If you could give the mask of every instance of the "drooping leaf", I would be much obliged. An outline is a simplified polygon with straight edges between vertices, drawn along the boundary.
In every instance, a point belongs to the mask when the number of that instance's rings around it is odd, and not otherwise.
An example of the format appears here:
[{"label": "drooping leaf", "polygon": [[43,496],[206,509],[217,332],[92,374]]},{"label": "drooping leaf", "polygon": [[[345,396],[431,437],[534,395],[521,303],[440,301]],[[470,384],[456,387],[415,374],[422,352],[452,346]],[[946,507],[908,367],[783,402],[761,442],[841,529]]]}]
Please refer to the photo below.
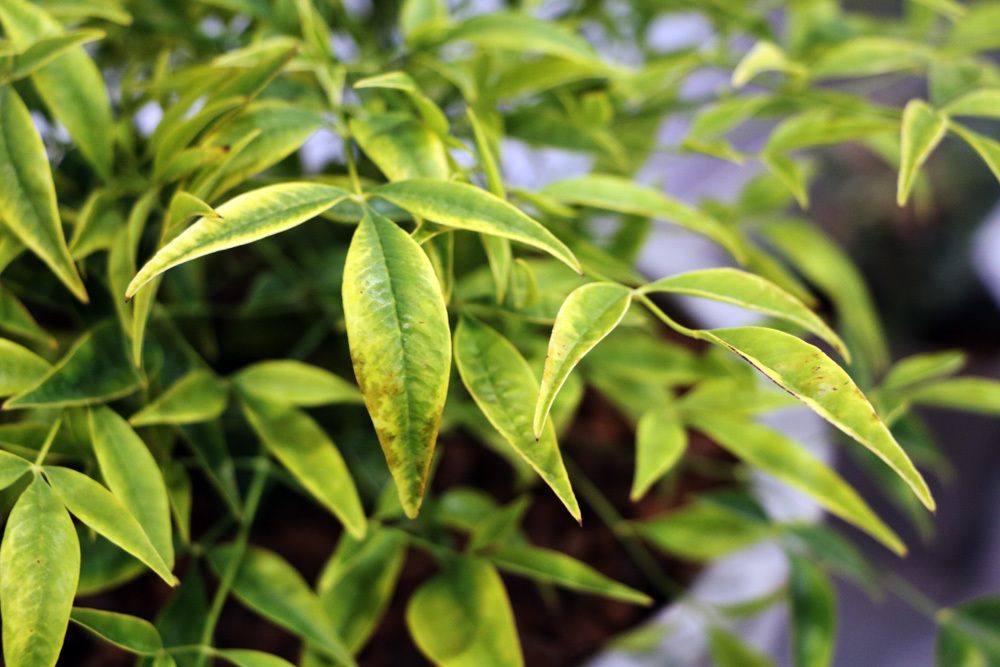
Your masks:
[{"label": "drooping leaf", "polygon": [[71,620],[102,639],[130,652],[142,655],[154,655],[163,648],[161,638],[155,627],[147,621],[131,615],[91,608],[73,607],[70,617]]},{"label": "drooping leaf", "polygon": [[352,478],[336,446],[316,423],[307,414],[292,407],[245,399],[240,402],[245,416],[266,447],[317,500],[337,516],[351,534],[359,539],[364,536],[366,529],[365,515]]},{"label": "drooping leaf", "polygon": [[180,264],[212,253],[246,244],[289,229],[319,215],[348,195],[346,191],[331,185],[303,182],[292,182],[268,186],[239,195],[217,208],[217,217],[203,217],[161,249],[141,268],[126,290],[126,298],[133,296],[137,290],[158,275]]},{"label": "drooping leaf", "polygon": [[572,371],[582,358],[612,331],[623,319],[631,303],[631,289],[611,283],[591,283],[578,288],[569,295],[557,314],[550,339],[533,421],[533,432],[536,437],[540,437],[551,407],[559,391]]},{"label": "drooping leaf", "polygon": [[141,561],[172,586],[178,582],[142,527],[121,501],[103,486],[85,475],[69,468],[54,466],[45,466],[44,472],[57,497],[69,511],[86,525]]},{"label": "drooping leaf", "polygon": [[12,87],[8,85],[0,87],[0,220],[16,237],[45,263],[68,289],[81,301],[87,302],[87,293],[71,257],[62,228],[57,208],[55,190],[44,146],[26,107]]},{"label": "drooping leaf", "polygon": [[644,496],[651,486],[666,474],[679,462],[687,448],[687,435],[682,422],[674,410],[663,408],[650,411],[643,415],[638,422],[636,434],[636,453],[635,472],[630,497],[634,501]]},{"label": "drooping leaf", "polygon": [[828,667],[832,661],[836,636],[837,613],[835,592],[828,576],[811,561],[800,557],[790,557],[788,586],[791,620],[791,639],[793,663],[796,667]]},{"label": "drooping leaf", "polygon": [[777,384],[794,395],[815,412],[874,453],[895,471],[909,486],[926,507],[933,509],[935,504],[925,481],[879,417],[870,403],[847,373],[816,347],[786,333],[762,327],[739,327],[701,331],[700,335],[731,350],[745,359]]},{"label": "drooping leaf", "polygon": [[661,550],[689,559],[700,561],[718,558],[774,536],[776,529],[756,518],[714,502],[699,500],[680,509],[637,524],[639,534]]},{"label": "drooping leaf", "polygon": [[14,342],[4,339],[0,339],[0,395],[5,396],[16,394],[36,385],[50,371],[51,367],[46,361],[28,349]]},{"label": "drooping leaf", "polygon": [[5,409],[36,407],[61,407],[86,405],[108,401],[131,394],[139,388],[142,380],[128,359],[124,339],[120,329],[115,322],[106,321],[83,334],[56,365],[52,366],[37,383],[15,395],[4,404]]},{"label": "drooping leaf", "polygon": [[343,301],[349,345],[356,378],[399,492],[400,500],[408,516],[416,517],[422,500],[445,401],[451,366],[450,331],[442,292],[430,262],[417,243],[393,222],[368,210],[358,227],[348,251],[344,272]]},{"label": "drooping leaf", "polygon": [[672,222],[691,231],[705,236],[719,244],[741,262],[746,259],[745,243],[738,233],[705,213],[671,198],[652,187],[636,183],[630,180],[612,175],[592,174],[585,176],[558,181],[543,188],[542,193],[564,203],[581,205]]},{"label": "drooping leaf", "polygon": [[418,216],[445,226],[473,231],[509,239],[545,251],[580,273],[580,263],[566,245],[540,224],[507,202],[483,190],[467,184],[451,181],[424,179],[414,179],[382,185],[374,190],[375,194]]},{"label": "drooping leaf", "polygon": [[502,570],[542,582],[554,584],[569,589],[603,596],[641,605],[649,605],[653,601],[646,594],[613,580],[580,561],[557,551],[530,546],[516,545],[506,545],[490,551],[487,558]]},{"label": "drooping leaf", "polygon": [[438,667],[519,667],[524,664],[510,603],[502,582],[495,569],[485,561],[468,558],[450,560],[444,570],[417,590],[410,599],[406,613],[407,625],[414,640],[424,655]]},{"label": "drooping leaf", "polygon": [[30,667],[54,667],[57,662],[68,623],[80,570],[80,550],[75,529],[68,514],[42,479],[37,477],[22,494],[9,515],[0,551],[0,612],[3,618],[3,653],[6,664]]},{"label": "drooping leaf", "polygon": [[257,362],[239,371],[233,379],[241,392],[271,403],[293,405],[303,407],[312,407],[335,403],[359,403],[363,401],[357,387],[340,377],[324,369],[291,359]]},{"label": "drooping leaf", "polygon": [[484,415],[517,453],[528,462],[557,495],[573,517],[580,521],[580,510],[561,456],[551,420],[546,422],[540,437],[536,440],[532,426],[532,406],[537,403],[538,387],[534,372],[514,345],[492,328],[473,320],[463,319],[457,327],[454,344],[456,365],[463,382]]},{"label": "drooping leaf", "polygon": [[173,568],[174,555],[168,495],[162,473],[146,445],[123,418],[105,405],[89,410],[88,416],[90,440],[100,468],[102,476],[108,487],[137,521],[168,568]]},{"label": "drooping leaf", "polygon": [[129,418],[131,424],[138,427],[156,424],[186,424],[214,420],[226,409],[228,395],[227,383],[207,370],[199,369],[190,372],[179,379],[155,399]]},{"label": "drooping leaf", "polygon": [[[238,599],[250,608],[276,624],[309,641],[313,647],[322,651],[339,662],[352,667],[356,664],[327,616],[322,603],[292,566],[275,553],[259,548],[250,548],[244,553],[232,587],[233,592]],[[208,552],[208,561],[217,574],[227,571],[233,558],[237,557],[237,552],[233,544],[211,548]]]},{"label": "drooping leaf", "polygon": [[905,204],[915,181],[917,172],[946,133],[947,129],[947,116],[935,110],[925,102],[915,99],[908,103],[903,112],[901,131],[901,155],[897,191],[897,203],[900,207]]}]

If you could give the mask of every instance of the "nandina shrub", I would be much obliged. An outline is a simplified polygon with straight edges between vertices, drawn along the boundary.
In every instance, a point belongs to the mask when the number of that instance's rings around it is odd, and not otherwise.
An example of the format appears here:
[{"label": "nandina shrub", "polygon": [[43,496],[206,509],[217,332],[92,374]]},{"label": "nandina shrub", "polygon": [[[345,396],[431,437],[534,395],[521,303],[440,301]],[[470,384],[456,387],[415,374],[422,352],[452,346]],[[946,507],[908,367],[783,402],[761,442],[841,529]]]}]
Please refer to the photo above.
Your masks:
[{"label": "nandina shrub", "polygon": [[[923,522],[936,503],[921,471],[940,472],[941,458],[913,408],[919,404],[1000,413],[1000,386],[983,378],[952,378],[964,362],[960,352],[926,353],[891,364],[877,312],[850,260],[804,217],[811,181],[824,173],[813,148],[847,143],[877,155],[898,172],[898,204],[933,194],[920,168],[946,135],[966,143],[997,173],[1000,145],[965,119],[999,116],[1000,76],[985,53],[1000,46],[1000,3],[906,2],[902,18],[847,13],[834,2],[520,2],[483,14],[474,3],[419,0],[342,4],[333,0],[2,0],[0,74],[0,388],[6,398],[0,431],[0,476],[7,519],[0,554],[4,661],[11,667],[41,667],[78,658],[61,652],[69,621],[152,665],[203,665],[217,659],[246,667],[287,664],[278,656],[214,643],[230,597],[302,641],[301,665],[353,664],[381,622],[406,562],[418,556],[433,566],[403,603],[412,643],[390,647],[402,663],[418,651],[437,665],[520,665],[524,662],[505,580],[528,577],[551,602],[552,586],[638,605],[673,597],[648,549],[703,563],[768,539],[788,553],[789,584],[742,613],[789,602],[793,659],[800,665],[829,665],[834,651],[835,602],[831,575],[877,589],[882,579],[834,529],[773,520],[760,506],[744,467],[772,475],[900,555],[905,544],[840,475],[797,443],[754,418],[800,401],[832,425],[896,503]],[[589,456],[567,435],[585,395],[602,397],[635,432],[631,489],[632,500],[656,496],[680,507],[640,519],[624,517],[572,460]],[[684,141],[671,149],[762,167],[734,201],[689,205],[666,195],[639,171],[663,150],[657,141],[664,119],[694,117]],[[606,523],[650,577],[627,586],[568,555],[532,544],[520,523],[540,497],[557,499],[583,532]],[[254,524],[289,493],[304,496],[326,513],[339,542],[316,581],[307,581],[279,552],[258,546]],[[649,280],[633,267],[653,224],[675,224],[716,243],[728,256],[723,266]],[[997,661],[995,597],[940,613],[942,666]],[[522,492],[511,501],[466,484],[432,485],[456,432],[473,438],[504,461]],[[501,153],[552,148],[586,157],[588,174],[553,174],[529,190]],[[710,330],[683,323],[672,294],[719,301],[764,314],[762,325]],[[702,607],[712,655],[720,665],[768,662],[730,630],[728,610]],[[678,11],[698,14],[713,36],[695,47],[667,51],[657,44],[657,20]],[[140,577],[160,577],[174,591],[125,605],[136,615],[74,603],[79,596],[121,601],[113,592]],[[678,481],[706,462],[687,452],[695,436],[721,447],[718,480],[701,492],[675,496]],[[870,78],[926,80],[928,95],[897,106],[868,96]],[[730,74],[708,97],[684,94],[686,82],[708,70]],[[767,138],[750,151],[730,134],[753,119]]]}]

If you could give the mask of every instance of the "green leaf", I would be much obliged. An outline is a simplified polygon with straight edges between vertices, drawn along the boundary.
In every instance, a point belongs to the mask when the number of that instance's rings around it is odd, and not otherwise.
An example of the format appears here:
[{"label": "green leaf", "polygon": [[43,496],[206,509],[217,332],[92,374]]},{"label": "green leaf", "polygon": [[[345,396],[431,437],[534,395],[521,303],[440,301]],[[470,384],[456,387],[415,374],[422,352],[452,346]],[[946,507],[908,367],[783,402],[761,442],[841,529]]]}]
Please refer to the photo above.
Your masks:
[{"label": "green leaf", "polygon": [[0,490],[5,489],[11,485],[27,472],[31,469],[31,463],[27,460],[19,456],[4,451],[0,451]]},{"label": "green leaf", "polygon": [[914,403],[923,405],[967,411],[990,415],[1000,415],[1000,382],[994,379],[978,377],[963,377],[943,380],[917,388],[907,394],[907,398]]},{"label": "green leaf", "polygon": [[557,585],[572,590],[599,595],[631,603],[649,606],[653,600],[647,595],[607,577],[580,561],[557,551],[525,545],[506,545],[490,551],[488,557],[496,566],[502,570],[538,581]]},{"label": "green leaf", "polygon": [[740,61],[734,69],[731,78],[731,82],[734,88],[740,88],[744,86],[759,74],[770,71],[776,71],[793,73],[804,72],[802,66],[789,60],[784,51],[771,41],[758,41],[753,47]]},{"label": "green leaf", "polygon": [[631,289],[611,283],[590,283],[575,290],[568,296],[557,314],[550,338],[536,407],[533,420],[533,432],[536,437],[540,437],[552,405],[559,391],[572,371],[584,356],[617,327],[624,317],[631,303]]},{"label": "green leaf", "polygon": [[705,413],[692,419],[691,424],[742,460],[810,496],[832,513],[867,532],[898,554],[903,555],[906,549],[899,537],[883,523],[856,491],[834,471],[799,445],[772,429],[745,419],[716,414]]},{"label": "green leaf", "polygon": [[449,124],[446,116],[436,104],[424,94],[414,80],[407,73],[400,71],[391,71],[383,74],[359,80],[354,85],[354,89],[376,88],[395,89],[406,93],[409,99],[429,129],[433,130],[435,134],[445,137],[449,134]]},{"label": "green leaf", "polygon": [[360,389],[397,487],[403,508],[411,518],[417,515],[423,497],[446,396],[451,366],[450,329],[442,291],[429,260],[416,242],[394,223],[367,209],[349,247],[344,269],[343,304],[352,361]]},{"label": "green leaf", "polygon": [[696,561],[707,561],[729,554],[774,536],[776,531],[773,527],[755,518],[743,513],[706,500],[699,500],[682,508],[636,525],[641,536],[663,551]]},{"label": "green leaf", "polygon": [[138,559],[155,572],[166,582],[172,586],[178,582],[142,527],[121,501],[103,486],[85,475],[69,468],[46,465],[44,472],[56,495],[69,511],[89,527]]},{"label": "green leaf", "polygon": [[448,21],[448,5],[446,0],[403,0],[399,10],[399,24],[408,44],[422,33]]},{"label": "green leaf", "polygon": [[391,182],[420,178],[446,179],[450,172],[446,148],[439,136],[424,124],[413,119],[408,113],[392,113],[370,114],[362,118],[352,118],[349,124],[351,135],[358,143],[362,150]]},{"label": "green leaf", "polygon": [[966,356],[963,352],[956,350],[949,350],[940,352],[915,354],[905,358],[894,364],[886,374],[881,383],[880,390],[895,390],[900,389],[929,380],[933,380],[957,372],[966,362]]},{"label": "green leaf", "polygon": [[463,383],[480,409],[494,427],[520,456],[525,459],[552,489],[577,521],[581,520],[580,510],[561,456],[551,420],[547,421],[540,437],[536,440],[532,426],[533,406],[537,404],[538,384],[532,369],[514,345],[492,328],[473,320],[462,319],[455,333],[455,361]]},{"label": "green leaf", "polygon": [[359,541],[345,535],[323,570],[317,586],[319,596],[329,617],[347,646],[355,653],[361,649],[374,632],[392,597],[406,556],[407,540],[401,532],[389,529],[372,529],[364,540]]},{"label": "green leaf", "polygon": [[671,470],[680,460],[687,448],[688,438],[683,424],[673,409],[654,409],[643,415],[638,422],[636,436],[636,453],[635,472],[630,497],[634,502],[644,496],[651,486]]},{"label": "green leaf", "polygon": [[790,602],[791,628],[791,639],[793,663],[796,667],[826,667],[832,663],[836,638],[837,613],[835,592],[828,576],[818,567],[810,561],[799,557],[789,557],[788,591]]},{"label": "green leaf", "polygon": [[79,575],[80,551],[76,532],[69,516],[42,479],[36,477],[19,498],[9,516],[0,549],[0,612],[3,618],[3,653],[6,665],[30,667],[53,667],[57,662],[68,623]]},{"label": "green leaf", "polygon": [[[311,645],[343,664],[352,666],[356,664],[351,655],[334,629],[332,621],[327,617],[321,601],[311,590],[296,570],[277,554],[260,548],[248,548],[244,554],[232,586],[233,593],[245,605],[276,624],[309,641]],[[208,561],[218,574],[227,571],[238,554],[234,545],[225,545],[208,550]]]},{"label": "green leaf", "polygon": [[363,401],[357,387],[346,380],[322,368],[291,359],[261,361],[246,367],[237,373],[233,379],[241,392],[267,402],[305,407],[313,407],[335,403],[359,403]]},{"label": "green leaf", "polygon": [[847,40],[825,51],[809,68],[809,74],[813,79],[836,78],[855,78],[920,68],[926,64],[932,54],[931,48],[921,43],[880,36],[863,36]]},{"label": "green leaf", "polygon": [[[31,77],[35,88],[56,120],[66,128],[85,157],[93,166],[101,178],[107,180],[111,176],[113,156],[113,124],[109,96],[101,71],[80,46],[70,50],[38,70]],[[38,7],[21,0],[6,0],[0,8],[0,17],[9,38],[16,44],[27,46],[39,38],[59,35],[63,32],[59,23]]]},{"label": "green leaf", "polygon": [[663,292],[694,296],[732,304],[769,315],[789,322],[818,336],[831,345],[843,356],[849,360],[849,354],[843,342],[827,324],[798,299],[771,282],[757,275],[731,268],[714,268],[689,272],[661,279],[640,288],[642,293]]},{"label": "green leaf", "polygon": [[485,13],[468,19],[456,25],[445,34],[444,41],[467,41],[481,48],[543,54],[586,63],[601,60],[585,40],[552,21],[541,20],[522,13],[499,11]]},{"label": "green leaf", "polygon": [[318,425],[305,413],[292,407],[276,405],[245,399],[240,402],[245,416],[266,447],[317,500],[337,516],[351,534],[359,539],[364,536],[366,529],[365,515],[352,478],[340,453],[334,444]]},{"label": "green leaf", "polygon": [[199,369],[190,372],[180,378],[155,399],[129,418],[129,423],[137,427],[158,424],[186,424],[213,420],[223,413],[227,405],[228,395],[227,383],[207,370]]},{"label": "green leaf", "polygon": [[130,652],[142,655],[155,655],[163,648],[160,636],[155,627],[146,620],[130,615],[97,609],[78,607],[73,607],[70,617],[71,620],[100,638]]},{"label": "green leaf", "polygon": [[36,385],[50,370],[51,366],[43,359],[28,349],[14,342],[4,339],[0,339],[0,396],[7,396],[18,393]]},{"label": "green leaf", "polygon": [[88,416],[90,440],[104,480],[110,490],[137,521],[168,568],[173,568],[174,554],[168,495],[162,474],[149,449],[123,418],[106,406],[101,406],[89,411]]},{"label": "green leaf", "polygon": [[978,133],[972,131],[957,123],[950,122],[949,127],[969,145],[981,158],[987,165],[998,181],[1000,181],[1000,142]]},{"label": "green leaf", "polygon": [[121,329],[112,321],[106,321],[83,334],[67,352],[65,356],[34,385],[22,391],[8,400],[4,405],[5,409],[36,407],[61,407],[87,405],[111,400],[131,394],[140,387],[141,379],[128,359]]},{"label": "green leaf", "polygon": [[761,653],[755,648],[746,643],[737,635],[714,626],[709,631],[709,646],[712,659],[712,664],[716,667],[774,667],[775,663],[769,658]]},{"label": "green leaf", "polygon": [[17,238],[43,261],[69,290],[81,301],[86,303],[88,299],[85,288],[73,263],[62,228],[57,207],[55,189],[44,146],[26,107],[11,86],[1,86],[0,91],[0,220]]},{"label": "green leaf", "polygon": [[724,377],[710,378],[702,381],[678,398],[676,405],[682,416],[688,416],[692,413],[724,412],[734,414],[751,415],[797,405],[796,399],[786,393],[758,383],[754,377]]},{"label": "green leaf", "polygon": [[524,664],[510,603],[502,582],[495,569],[485,561],[467,558],[449,560],[442,572],[421,586],[411,597],[407,607],[406,619],[411,635],[423,654],[438,667],[519,667]]},{"label": "green leaf", "polygon": [[38,39],[22,50],[14,56],[8,70],[0,76],[0,84],[8,83],[33,74],[37,69],[46,65],[55,59],[83,44],[104,38],[105,32],[92,29],[82,29]]},{"label": "green leaf", "polygon": [[348,195],[346,191],[331,185],[303,182],[292,182],[268,186],[239,195],[216,209],[217,216],[201,218],[155,254],[140,270],[129,285],[125,296],[130,299],[138,289],[158,275],[180,264],[212,253],[250,243],[287,230],[311,219],[333,206]]},{"label": "green leaf", "polygon": [[897,204],[902,207],[907,200],[919,169],[947,132],[947,116],[937,111],[921,100],[915,99],[908,103],[903,112],[901,130],[901,153],[897,192]]},{"label": "green leaf", "polygon": [[949,116],[968,116],[990,118],[1000,118],[1000,88],[982,88],[967,93],[953,100],[944,106],[941,111]]},{"label": "green leaf", "polygon": [[745,359],[778,385],[791,393],[815,412],[874,453],[895,471],[908,485],[927,508],[933,510],[935,503],[923,478],[849,375],[819,349],[787,333],[762,327],[739,327],[698,332],[706,339],[724,346]]},{"label": "green leaf", "polygon": [[231,663],[239,667],[294,667],[291,663],[277,656],[267,653],[259,651],[246,649],[216,649],[211,651],[211,655]]},{"label": "green leaf", "polygon": [[442,225],[506,238],[547,252],[580,273],[580,264],[571,251],[557,238],[543,226],[500,198],[472,185],[450,181],[422,179],[385,184],[375,189],[373,193],[416,215]]},{"label": "green leaf", "polygon": [[1000,625],[1000,596],[985,596],[964,603],[952,608],[945,608],[938,613],[939,633],[936,651],[936,666],[941,667],[988,667],[1000,663],[1000,634],[997,630]]},{"label": "green leaf", "polygon": [[561,202],[668,221],[715,241],[741,262],[746,260],[745,243],[738,233],[705,213],[671,198],[650,186],[642,185],[621,177],[599,174],[590,175],[563,180],[546,186],[540,192]]}]

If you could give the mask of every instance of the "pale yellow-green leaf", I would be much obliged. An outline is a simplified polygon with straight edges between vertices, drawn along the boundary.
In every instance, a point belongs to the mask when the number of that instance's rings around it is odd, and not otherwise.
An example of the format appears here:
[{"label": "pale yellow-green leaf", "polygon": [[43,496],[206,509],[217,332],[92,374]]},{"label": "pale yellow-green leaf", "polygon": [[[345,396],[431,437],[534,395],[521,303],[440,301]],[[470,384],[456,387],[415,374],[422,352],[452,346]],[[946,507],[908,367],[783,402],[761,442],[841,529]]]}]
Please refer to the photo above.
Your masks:
[{"label": "pale yellow-green leaf", "polygon": [[363,397],[399,492],[401,503],[409,516],[416,517],[422,500],[447,392],[451,362],[450,329],[442,291],[429,260],[418,244],[396,224],[367,209],[353,237],[346,259],[342,294],[347,332],[354,371]]},{"label": "pale yellow-green leaf", "polygon": [[448,178],[449,168],[446,149],[440,137],[423,124],[414,119],[411,115],[403,113],[382,113],[353,118],[349,125],[352,137],[356,140],[362,150],[391,181],[398,181],[417,178]]},{"label": "pale yellow-green leaf", "polygon": [[759,74],[770,71],[789,72],[799,72],[804,70],[801,66],[791,61],[782,49],[772,42],[763,40],[756,43],[752,49],[742,58],[733,71],[731,81],[733,87],[740,88],[744,86]]},{"label": "pale yellow-green leaf", "polygon": [[0,490],[7,488],[21,477],[25,473],[31,469],[31,462],[19,456],[5,451],[0,451]]},{"label": "pale yellow-green leaf", "polygon": [[674,410],[666,407],[647,412],[639,420],[636,431],[636,452],[635,471],[630,496],[634,502],[644,496],[651,486],[671,470],[680,460],[687,448],[687,435],[683,424]]},{"label": "pale yellow-green leaf", "polygon": [[14,342],[4,339],[0,339],[0,396],[7,396],[19,393],[37,384],[49,371],[51,367],[46,361],[28,349]]},{"label": "pale yellow-green leaf", "polygon": [[558,312],[548,346],[538,399],[533,418],[533,433],[539,438],[547,419],[549,411],[559,391],[571,372],[584,356],[611,332],[623,319],[631,303],[631,289],[611,283],[590,283],[575,290],[569,295]]},{"label": "pale yellow-green leaf", "polygon": [[991,378],[975,377],[961,377],[942,380],[915,389],[906,395],[910,401],[917,404],[968,411],[991,415],[1000,415],[1000,381]]},{"label": "pale yellow-green leaf", "polygon": [[258,361],[239,371],[233,378],[240,391],[267,402],[305,407],[313,407],[335,403],[358,403],[363,401],[357,386],[322,368],[291,359]]},{"label": "pale yellow-green leaf", "polygon": [[199,369],[187,373],[166,389],[155,399],[129,418],[129,423],[135,426],[146,426],[156,424],[184,424],[215,420],[226,408],[228,397],[227,383],[207,370]]},{"label": "pale yellow-green leaf", "polygon": [[163,649],[162,641],[156,628],[148,621],[131,615],[103,610],[79,607],[74,607],[71,613],[71,620],[104,640],[127,651],[142,655],[154,655]]},{"label": "pale yellow-green leaf", "polygon": [[9,68],[4,69],[0,77],[0,84],[12,82],[27,76],[72,49],[86,43],[101,39],[106,35],[103,31],[91,29],[81,29],[41,38],[34,41],[28,46],[11,57]]},{"label": "pale yellow-green leaf", "polygon": [[912,188],[918,171],[945,134],[947,130],[947,117],[921,100],[915,99],[908,103],[903,112],[901,130],[901,152],[897,191],[897,204],[901,206],[905,204]]},{"label": "pale yellow-green leaf", "polygon": [[1000,88],[981,88],[969,92],[946,104],[941,111],[950,116],[970,116],[990,118],[1000,118]]},{"label": "pale yellow-green leaf", "polygon": [[955,122],[949,122],[949,128],[963,139],[980,157],[987,165],[997,180],[1000,181],[1000,142],[981,134],[975,132]]},{"label": "pale yellow-green leaf", "polygon": [[833,78],[852,78],[869,76],[904,70],[914,70],[925,65],[932,54],[932,48],[926,44],[883,36],[862,36],[846,40],[826,50],[822,54],[809,68],[809,75],[814,79]]},{"label": "pale yellow-green leaf", "polygon": [[636,527],[642,537],[661,550],[690,560],[703,561],[721,557],[773,537],[777,532],[775,527],[760,520],[716,502],[697,499],[694,503],[637,524]]}]

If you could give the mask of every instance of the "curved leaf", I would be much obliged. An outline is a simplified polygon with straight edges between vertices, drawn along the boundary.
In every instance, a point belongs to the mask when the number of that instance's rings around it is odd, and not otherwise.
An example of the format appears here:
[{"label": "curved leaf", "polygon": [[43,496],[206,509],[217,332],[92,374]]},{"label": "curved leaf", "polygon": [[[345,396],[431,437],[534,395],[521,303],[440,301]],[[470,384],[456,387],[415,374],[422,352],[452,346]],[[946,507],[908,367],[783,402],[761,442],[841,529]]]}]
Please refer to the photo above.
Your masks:
[{"label": "curved leaf", "polygon": [[790,605],[792,654],[794,667],[828,667],[832,662],[836,637],[837,613],[835,592],[828,576],[818,567],[810,561],[800,557],[790,557],[788,585]]},{"label": "curved leaf", "polygon": [[611,332],[623,319],[631,303],[631,289],[611,283],[591,283],[576,289],[568,296],[557,314],[548,346],[538,399],[533,420],[533,432],[536,438],[540,436],[552,405],[559,391],[571,372],[584,356]]},{"label": "curved leaf", "polygon": [[990,415],[1000,415],[1000,382],[992,378],[974,377],[961,377],[947,379],[914,389],[903,396],[907,399],[918,404],[980,413]]},{"label": "curved leaf", "polygon": [[0,219],[21,242],[40,258],[79,300],[86,303],[89,298],[71,257],[59,217],[53,180],[44,146],[27,109],[10,85],[0,87]]},{"label": "curved leaf", "polygon": [[303,407],[312,407],[335,403],[361,403],[362,398],[358,388],[346,380],[324,369],[291,359],[258,362],[242,369],[233,378],[240,391],[253,397],[273,403],[293,405]]},{"label": "curved leaf", "polygon": [[11,291],[0,287],[0,329],[13,335],[48,347],[53,349],[57,347],[57,341],[40,326],[21,302]]},{"label": "curved leaf", "polygon": [[153,625],[145,620],[131,615],[91,608],[73,607],[70,619],[102,639],[130,652],[143,655],[154,655],[163,648],[159,633]]},{"label": "curved leaf", "polygon": [[546,54],[583,62],[599,60],[598,56],[586,40],[554,22],[537,19],[525,13],[507,12],[489,12],[468,19],[454,26],[444,36],[444,41],[468,41],[482,48]]},{"label": "curved leaf", "polygon": [[76,532],[68,514],[42,479],[36,477],[29,487],[22,493],[9,516],[0,549],[0,612],[3,618],[3,653],[6,665],[30,667],[52,667],[56,664],[63,642],[78,581],[80,565],[80,550]]},{"label": "curved leaf", "polygon": [[706,561],[724,556],[772,537],[776,534],[775,528],[757,518],[715,502],[704,500],[698,500],[682,508],[637,524],[637,529],[644,538],[663,551],[696,561]]},{"label": "curved leaf", "polygon": [[389,180],[394,181],[418,178],[447,178],[449,174],[448,156],[443,142],[432,130],[405,113],[369,114],[362,118],[353,118],[349,124],[351,135],[357,142],[362,150]]},{"label": "curved leaf", "polygon": [[422,500],[445,401],[451,366],[450,332],[443,295],[429,259],[414,240],[394,223],[367,209],[349,247],[344,269],[343,302],[349,346],[356,377],[407,515],[416,517]]},{"label": "curved leaf", "polygon": [[244,649],[218,649],[211,652],[214,656],[231,663],[239,667],[294,667],[291,663],[277,656],[260,651]]},{"label": "curved leaf", "polygon": [[848,350],[838,335],[820,318],[798,299],[771,282],[757,275],[736,269],[726,267],[693,271],[661,279],[640,288],[642,293],[659,292],[683,294],[732,304],[782,319],[815,334],[831,345],[843,356],[849,360]]},{"label": "curved leaf", "polygon": [[673,468],[682,457],[687,447],[687,435],[683,424],[673,410],[665,409],[657,409],[646,413],[639,419],[636,435],[636,453],[635,472],[630,496],[633,502],[644,496],[651,486]]},{"label": "curved leaf", "polygon": [[455,335],[455,361],[462,380],[477,405],[493,426],[519,455],[526,460],[552,489],[577,521],[581,520],[580,510],[561,456],[551,420],[546,422],[540,437],[536,440],[532,427],[532,406],[537,403],[538,395],[537,382],[530,366],[513,344],[492,328],[473,320],[463,319],[458,326]]},{"label": "curved leaf", "polygon": [[126,290],[126,298],[131,298],[137,290],[158,275],[182,263],[216,252],[246,244],[289,229],[315,217],[349,195],[346,191],[331,185],[303,182],[292,182],[263,187],[237,196],[216,209],[217,216],[200,218],[181,234],[157,252],[139,271]]},{"label": "curved leaf", "polygon": [[417,216],[445,226],[473,231],[506,238],[547,252],[580,273],[580,263],[567,246],[539,223],[502,199],[472,185],[451,181],[424,179],[415,179],[381,185],[372,192]]},{"label": "curved leaf", "polygon": [[5,339],[0,339],[0,396],[6,396],[19,393],[30,387],[37,385],[46,374],[50,371],[51,367],[45,360],[23,346]]},{"label": "curved leaf", "polygon": [[947,116],[937,111],[921,100],[915,99],[908,103],[903,112],[901,130],[901,152],[897,191],[897,205],[904,206],[915,181],[918,170],[944,136],[948,127]]},{"label": "curved leaf", "polygon": [[228,388],[226,382],[205,369],[198,369],[190,372],[180,378],[155,399],[129,418],[129,423],[135,426],[146,426],[156,424],[187,424],[214,420],[225,410],[228,397]]}]

